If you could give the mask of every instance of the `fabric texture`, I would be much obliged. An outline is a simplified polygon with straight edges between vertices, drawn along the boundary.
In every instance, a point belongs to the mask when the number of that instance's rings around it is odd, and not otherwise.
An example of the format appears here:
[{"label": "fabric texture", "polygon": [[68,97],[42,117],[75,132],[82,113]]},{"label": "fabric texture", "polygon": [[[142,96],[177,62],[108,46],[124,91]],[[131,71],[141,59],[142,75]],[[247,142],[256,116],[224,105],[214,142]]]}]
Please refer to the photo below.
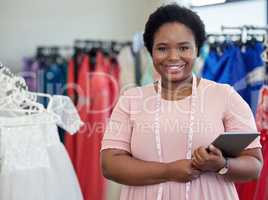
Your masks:
[{"label": "fabric texture", "polygon": [[[55,200],[61,199],[72,200],[83,200],[79,185],[70,160],[64,147],[60,141],[56,124],[58,118],[66,118],[60,122],[66,127],[74,127],[70,124],[64,124],[65,122],[72,123],[76,121],[71,122],[68,115],[57,115],[59,108],[55,114],[53,110],[55,108],[50,106],[52,109],[46,112],[42,112],[37,114],[12,117],[0,117],[0,132],[0,199],[7,200]],[[68,107],[61,107],[61,109],[68,109]],[[61,98],[58,95],[57,99]],[[76,126],[77,129],[81,127]],[[73,131],[78,131],[73,129]]]},{"label": "fabric texture", "polygon": [[84,125],[84,124],[81,120],[79,115],[73,103],[70,98],[71,97],[59,95],[53,95],[51,102],[48,107],[48,110],[53,113],[58,117],[57,124],[58,126],[72,134],[76,133],[76,131],[80,129],[80,127]]},{"label": "fabric texture", "polygon": [[245,78],[247,83],[245,95],[243,97],[245,100],[250,106],[254,114],[256,113],[257,106],[258,102],[258,98],[260,91],[261,88],[264,83],[265,77],[265,66],[264,62],[262,58],[262,54],[264,50],[264,46],[262,43],[258,42],[253,42],[255,43],[250,43],[246,46],[244,51],[241,51],[242,57],[244,61],[247,74]]},{"label": "fabric texture", "polygon": [[[104,56],[102,52],[97,52],[96,61],[96,66],[91,66],[89,57],[85,56],[78,72],[78,103],[76,106],[79,112],[80,118],[87,124],[75,135],[66,135],[65,142],[66,147],[73,162],[78,176],[81,189],[85,200],[101,200],[105,198],[106,185],[105,180],[101,172],[100,160],[100,156],[99,152],[101,147],[101,141],[103,136],[107,121],[118,95],[119,64],[114,62],[111,67],[111,60]],[[74,92],[70,90],[71,94]]]},{"label": "fabric texture", "polygon": [[256,122],[258,130],[261,134],[261,143],[263,147],[262,150],[264,160],[263,164],[263,168],[261,172],[260,177],[257,181],[253,181],[246,183],[242,184],[238,184],[236,185],[240,200],[264,200],[268,199],[268,189],[267,191],[268,185],[268,104],[267,106],[268,100],[268,88],[267,86],[263,86],[260,91],[259,99],[257,108],[256,117]]},{"label": "fabric texture", "polygon": [[[84,168],[84,143],[87,138],[88,140],[88,123],[87,116],[90,106],[90,99],[88,95],[90,90],[89,81],[89,72],[90,68],[89,63],[89,57],[85,55],[81,60],[80,64],[77,68],[78,78],[74,77],[75,73],[69,73],[75,71],[74,62],[72,59],[69,63],[69,68],[68,79],[68,85],[71,86],[73,85],[75,87],[69,87],[67,92],[72,98],[73,96],[73,101],[77,102],[76,107],[80,116],[81,120],[85,122],[85,126],[81,129],[74,135],[68,134],[65,135],[65,146],[68,152],[74,166],[79,182],[83,195],[83,199],[87,200],[86,195],[87,187],[85,182],[95,178],[90,176],[85,176],[84,172],[89,169]],[[78,82],[73,82],[76,78]]]},{"label": "fabric texture", "polygon": [[132,52],[130,47],[124,47],[120,52],[118,56],[117,57],[119,63],[121,67],[120,82],[121,80],[120,85],[123,87],[131,87],[136,86],[135,67],[135,62],[133,57]]},{"label": "fabric texture", "polygon": [[[155,106],[157,95],[155,91],[154,86],[151,84],[147,86],[134,88],[126,91],[120,98],[113,112],[106,130],[102,143],[102,150],[112,148],[124,150],[132,154],[135,158],[147,161],[154,161],[158,162],[158,158],[153,130]],[[207,146],[220,134],[226,131],[232,132],[239,131],[256,131],[256,127],[253,115],[248,105],[233,88],[225,84],[219,84],[202,78],[197,90],[197,109],[195,113],[193,144],[193,149],[202,146]],[[163,155],[163,162],[171,162],[177,160],[186,158],[186,148],[190,111],[189,113],[191,96],[178,101],[172,101],[161,99],[160,126],[160,133]],[[191,182],[190,200],[200,199],[213,200],[238,200],[238,196],[234,184],[223,177],[215,173],[204,173],[197,179]],[[159,184],[146,186],[122,186],[121,195],[121,200],[138,200],[156,199]],[[163,199],[175,200],[185,198],[185,183],[171,182],[164,182]],[[246,148],[261,147],[259,137]]]},{"label": "fabric texture", "polygon": [[241,46],[237,44],[230,42],[226,42],[222,44],[219,44],[211,48],[205,62],[202,72],[202,77],[221,83],[226,83],[232,85],[235,89],[243,98],[250,106],[255,115],[258,98],[259,91],[264,82],[265,77],[264,64],[262,57],[262,53],[264,50],[264,46],[262,43],[255,41],[251,41]]}]

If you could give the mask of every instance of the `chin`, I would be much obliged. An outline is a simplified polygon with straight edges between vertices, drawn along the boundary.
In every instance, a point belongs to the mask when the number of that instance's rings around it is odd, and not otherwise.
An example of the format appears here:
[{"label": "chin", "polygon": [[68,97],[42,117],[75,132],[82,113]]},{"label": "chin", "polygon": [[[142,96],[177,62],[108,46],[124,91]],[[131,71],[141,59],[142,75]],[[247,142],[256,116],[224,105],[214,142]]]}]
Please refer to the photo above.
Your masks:
[{"label": "chin", "polygon": [[181,74],[175,74],[171,75],[169,74],[165,74],[164,76],[166,80],[170,81],[171,82],[177,82],[187,79],[185,78],[189,77]]}]

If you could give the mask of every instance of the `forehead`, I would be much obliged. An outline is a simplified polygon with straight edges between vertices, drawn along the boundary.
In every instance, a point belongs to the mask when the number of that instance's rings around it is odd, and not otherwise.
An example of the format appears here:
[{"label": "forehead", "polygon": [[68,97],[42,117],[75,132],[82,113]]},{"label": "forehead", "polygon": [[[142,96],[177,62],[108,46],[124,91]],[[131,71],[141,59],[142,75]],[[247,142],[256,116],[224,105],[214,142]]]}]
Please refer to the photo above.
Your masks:
[{"label": "forehead", "polygon": [[187,27],[183,24],[176,22],[172,22],[174,23],[168,23],[164,24],[161,26],[160,27],[154,35],[154,44],[161,43],[174,43],[189,42],[191,43],[195,41],[193,33],[190,28]]}]

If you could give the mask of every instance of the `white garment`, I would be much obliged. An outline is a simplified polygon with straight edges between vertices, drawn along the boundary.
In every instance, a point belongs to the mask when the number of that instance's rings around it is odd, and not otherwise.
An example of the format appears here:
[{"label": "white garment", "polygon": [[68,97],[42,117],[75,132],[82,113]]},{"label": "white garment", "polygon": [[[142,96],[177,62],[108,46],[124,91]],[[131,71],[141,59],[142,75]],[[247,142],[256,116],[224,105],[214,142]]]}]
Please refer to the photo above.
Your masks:
[{"label": "white garment", "polygon": [[[58,96],[54,96],[49,106],[50,110],[37,114],[12,117],[0,117],[0,200],[81,200],[83,199],[77,178],[67,153],[62,143],[60,142],[56,124],[60,123],[67,131],[74,132],[78,130],[82,124],[75,108],[70,105],[71,101],[68,97]],[[59,109],[62,102],[70,106],[61,106],[62,111]],[[52,108],[56,106],[58,108],[56,113]],[[63,124],[68,121],[70,124]]]},{"label": "white garment", "polygon": [[73,103],[69,97],[67,96],[57,95],[52,96],[52,100],[49,104],[47,110],[51,113],[55,114],[57,117],[57,125],[59,126],[70,133],[73,134],[78,131],[80,127],[84,125],[84,124],[81,120],[79,115]]},{"label": "white garment", "polygon": [[126,88],[130,88],[136,86],[135,71],[135,64],[134,59],[131,50],[132,49],[128,46],[127,46],[122,49],[117,57],[117,59],[119,63],[121,71],[120,76],[120,86],[124,91]]}]

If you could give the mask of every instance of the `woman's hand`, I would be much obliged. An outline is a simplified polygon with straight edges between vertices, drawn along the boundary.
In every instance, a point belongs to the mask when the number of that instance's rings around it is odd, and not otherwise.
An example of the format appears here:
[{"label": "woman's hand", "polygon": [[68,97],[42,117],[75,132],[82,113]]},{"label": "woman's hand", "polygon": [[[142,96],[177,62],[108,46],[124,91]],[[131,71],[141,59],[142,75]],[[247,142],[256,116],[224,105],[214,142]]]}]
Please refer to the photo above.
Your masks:
[{"label": "woman's hand", "polygon": [[194,167],[192,164],[192,160],[189,160],[186,159],[182,160],[178,160],[167,164],[168,166],[168,175],[167,179],[170,181],[181,182],[187,182],[195,179],[199,177],[202,172]]},{"label": "woman's hand", "polygon": [[222,152],[217,148],[212,145],[211,144],[208,148],[208,150],[204,147],[200,147],[195,150],[192,158],[193,166],[202,171],[206,171],[215,172],[219,171],[220,169],[224,167],[225,162],[225,158],[222,156]]}]

